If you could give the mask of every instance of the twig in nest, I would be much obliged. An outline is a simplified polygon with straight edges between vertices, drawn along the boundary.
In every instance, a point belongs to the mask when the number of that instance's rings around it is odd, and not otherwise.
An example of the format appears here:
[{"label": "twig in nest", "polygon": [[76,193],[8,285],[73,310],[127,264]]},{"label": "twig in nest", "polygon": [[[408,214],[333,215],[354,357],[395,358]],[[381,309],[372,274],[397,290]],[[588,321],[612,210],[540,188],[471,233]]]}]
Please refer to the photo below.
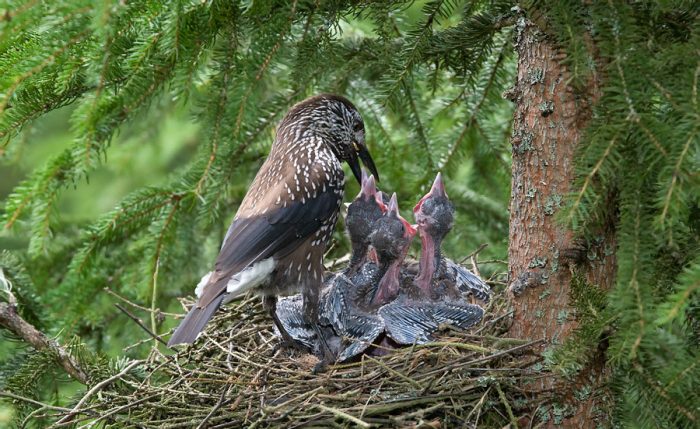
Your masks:
[{"label": "twig in nest", "polygon": [[387,371],[396,376],[408,382],[418,389],[423,389],[423,387],[420,383],[396,370],[391,368],[380,359],[375,359],[367,355],[366,358],[370,361],[380,366]]},{"label": "twig in nest", "polygon": [[160,394],[155,394],[137,400],[133,402],[129,402],[128,404],[115,408],[105,414],[101,414],[98,418],[93,420],[89,423],[77,429],[89,428],[97,425],[100,421],[105,420],[110,418],[114,415],[129,408],[134,407],[140,404],[148,401],[156,397],[160,396]]},{"label": "twig in nest", "polygon": [[87,402],[89,398],[114,381],[124,376],[134,367],[144,362],[143,360],[137,360],[131,362],[127,367],[117,374],[102,381],[89,390],[73,408],[73,409],[56,423],[57,426],[68,424],[70,424],[73,417],[77,414],[81,412],[80,408]]},{"label": "twig in nest", "polygon": [[472,269],[474,273],[477,277],[482,278],[478,265],[476,253],[470,257],[470,258],[472,266]]},{"label": "twig in nest", "polygon": [[[105,287],[103,290],[109,294],[129,305],[140,310],[148,312],[153,312],[154,310],[140,305],[133,302],[111,290],[109,287]],[[160,310],[156,310],[157,314],[163,315],[179,319],[185,318],[183,314],[178,314],[174,313],[164,312]]]},{"label": "twig in nest", "polygon": [[22,318],[17,312],[16,306],[6,303],[0,303],[0,325],[17,335],[32,346],[37,350],[50,350],[67,373],[82,384],[87,384],[88,378],[87,373],[82,369],[77,361],[56,341],[48,337]]},{"label": "twig in nest", "polygon": [[333,408],[327,407],[321,404],[317,404],[316,407],[324,411],[329,412],[343,419],[351,422],[355,424],[364,428],[370,428],[371,426],[370,424],[340,410]]},{"label": "twig in nest", "polygon": [[225,400],[227,394],[230,388],[225,388],[222,392],[220,397],[216,404],[200,423],[197,427],[197,429],[202,429],[206,427],[206,424],[213,415],[223,406],[232,401],[230,400]]},{"label": "twig in nest", "polygon": [[475,331],[475,334],[479,334],[486,328],[496,324],[496,323],[505,318],[513,316],[514,312],[515,311],[511,310],[486,323],[482,327]]},{"label": "twig in nest", "polygon": [[482,243],[478,248],[468,255],[463,258],[460,262],[460,264],[463,264],[466,260],[471,258],[473,260],[474,257],[489,245],[486,243]]},{"label": "twig in nest", "polygon": [[474,423],[473,423],[476,428],[480,417],[483,406],[487,397],[491,389],[490,385],[486,390],[481,397],[479,401],[476,405],[469,413],[465,420],[468,422],[475,411],[477,414]]},{"label": "twig in nest", "polygon": [[154,339],[167,347],[167,343],[159,336],[153,332],[147,327],[145,325],[139,318],[131,313],[119,304],[118,303],[114,305],[126,315],[136,323]]},{"label": "twig in nest", "polygon": [[500,383],[494,383],[499,397],[506,410],[512,426],[514,428],[518,428],[518,422],[516,418],[513,413],[512,409],[503,391],[500,386]]}]

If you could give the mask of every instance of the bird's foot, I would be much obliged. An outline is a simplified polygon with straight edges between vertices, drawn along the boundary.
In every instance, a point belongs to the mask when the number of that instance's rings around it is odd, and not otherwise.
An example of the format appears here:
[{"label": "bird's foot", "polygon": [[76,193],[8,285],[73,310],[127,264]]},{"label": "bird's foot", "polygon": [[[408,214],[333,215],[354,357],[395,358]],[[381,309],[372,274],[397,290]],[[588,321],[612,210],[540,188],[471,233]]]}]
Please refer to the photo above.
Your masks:
[{"label": "bird's foot", "polygon": [[284,350],[282,349],[291,350],[295,350],[301,352],[307,353],[309,352],[308,348],[296,341],[290,338],[282,338],[273,348],[273,353],[275,353],[279,350]]},{"label": "bird's foot", "polygon": [[312,370],[312,374],[316,375],[324,373],[328,370],[329,364],[325,359],[322,359],[316,364]]}]

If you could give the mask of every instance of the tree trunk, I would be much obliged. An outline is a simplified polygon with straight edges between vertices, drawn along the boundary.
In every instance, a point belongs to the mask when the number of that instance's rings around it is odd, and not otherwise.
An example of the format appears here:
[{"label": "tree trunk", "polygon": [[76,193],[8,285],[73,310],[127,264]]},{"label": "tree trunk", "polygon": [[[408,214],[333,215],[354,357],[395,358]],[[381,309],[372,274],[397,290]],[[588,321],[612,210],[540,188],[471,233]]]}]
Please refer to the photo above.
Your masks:
[{"label": "tree trunk", "polygon": [[[575,90],[570,84],[570,74],[563,63],[564,55],[550,38],[540,31],[534,23],[523,19],[518,23],[517,51],[519,55],[516,84],[509,96],[516,103],[512,141],[512,187],[510,211],[509,256],[509,294],[514,310],[514,319],[509,334],[517,338],[545,340],[542,350],[562,343],[577,326],[574,312],[568,303],[573,270],[586,278],[587,282],[608,290],[614,282],[616,266],[614,228],[606,228],[593,245],[584,246],[574,238],[574,234],[555,219],[564,199],[572,190],[575,154],[584,129],[591,117],[591,107],[598,97],[598,82],[593,81],[585,90]],[[578,381],[568,383],[551,376],[527,387],[535,392],[554,391],[554,401],[546,418],[539,410],[537,417],[551,427],[591,427],[596,395],[592,394],[585,399],[573,394],[585,382],[594,393],[605,376],[604,359],[597,359],[598,363],[582,371]]]}]

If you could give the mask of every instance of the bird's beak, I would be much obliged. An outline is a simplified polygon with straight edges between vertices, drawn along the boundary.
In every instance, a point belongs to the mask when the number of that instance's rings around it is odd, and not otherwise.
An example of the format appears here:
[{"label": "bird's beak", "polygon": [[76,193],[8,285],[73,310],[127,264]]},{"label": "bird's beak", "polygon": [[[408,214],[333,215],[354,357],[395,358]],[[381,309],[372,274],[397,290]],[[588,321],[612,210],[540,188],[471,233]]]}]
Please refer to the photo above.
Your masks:
[{"label": "bird's beak", "polygon": [[400,216],[400,219],[403,223],[406,231],[405,233],[405,237],[408,238],[412,238],[416,235],[417,231],[417,225],[413,225],[408,222],[407,220]]},{"label": "bird's beak", "polygon": [[362,179],[362,171],[359,160],[357,152],[353,151],[350,156],[348,163],[350,167],[353,174],[360,185],[362,185],[363,180]]},{"label": "bird's beak", "polygon": [[362,174],[359,160],[367,167],[372,175],[374,175],[376,181],[379,181],[379,175],[373,160],[366,146],[355,142],[353,144],[354,150],[350,160],[348,162],[355,177],[359,184],[362,184]]},{"label": "bird's beak", "polygon": [[441,196],[447,198],[447,195],[444,183],[442,180],[441,174],[439,171],[438,173],[431,188],[430,194]]},{"label": "bird's beak", "polygon": [[361,196],[368,200],[375,198],[377,192],[375,180],[372,174],[368,178],[365,169],[361,169],[362,175],[361,187],[360,196]]},{"label": "bird's beak", "polygon": [[419,211],[424,201],[430,197],[435,197],[439,196],[441,197],[448,198],[445,187],[444,183],[442,180],[441,174],[442,173],[438,172],[430,190],[427,194],[422,197],[413,209],[414,213]]},{"label": "bird's beak", "polygon": [[388,210],[389,213],[394,215],[399,216],[398,206],[397,197],[396,193],[393,193],[389,203]]},{"label": "bird's beak", "polygon": [[397,194],[393,193],[389,203],[388,210],[389,213],[397,216],[401,221],[404,225],[405,229],[405,237],[410,238],[414,237],[417,231],[407,220],[400,215],[398,205],[397,198]]},{"label": "bird's beak", "polygon": [[359,156],[363,163],[370,171],[376,180],[376,181],[380,181],[379,176],[377,169],[371,156],[369,152],[365,146],[360,146]]},{"label": "bird's beak", "polygon": [[376,203],[380,208],[382,212],[382,213],[386,213],[388,211],[388,207],[384,204],[383,198],[383,194],[381,191],[377,191],[376,193],[375,191],[374,198]]}]

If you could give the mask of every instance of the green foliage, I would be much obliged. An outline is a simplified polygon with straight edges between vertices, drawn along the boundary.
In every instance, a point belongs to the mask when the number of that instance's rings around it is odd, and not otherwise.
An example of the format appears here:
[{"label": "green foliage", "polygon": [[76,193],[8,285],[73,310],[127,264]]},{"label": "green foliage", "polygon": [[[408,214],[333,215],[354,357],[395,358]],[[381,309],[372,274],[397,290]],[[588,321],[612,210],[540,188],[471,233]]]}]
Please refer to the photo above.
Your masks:
[{"label": "green foliage", "polygon": [[[448,192],[458,209],[457,223],[446,245],[449,255],[463,255],[487,241],[486,257],[503,258],[507,246],[512,106],[500,96],[514,80],[513,24],[522,12],[562,46],[574,86],[583,94],[594,82],[602,87],[586,137],[579,149],[576,184],[558,215],[579,234],[592,238],[610,224],[617,232],[617,285],[607,297],[574,280],[572,297],[582,329],[554,356],[565,374],[582,367],[613,318],[609,353],[622,423],[639,426],[692,427],[700,375],[697,363],[700,260],[698,256],[698,126],[700,118],[698,98],[700,29],[697,10],[680,3],[523,2],[518,9],[510,1],[420,1],[317,2],[148,0],[124,1],[59,0],[48,2],[2,0],[0,12],[0,157],[14,190],[2,200],[0,244],[10,243],[17,251],[0,255],[0,267],[13,284],[23,315],[49,333],[65,340],[78,334],[85,359],[96,375],[114,373],[109,360],[86,353],[88,349],[109,356],[141,356],[146,348],[121,349],[147,337],[113,307],[116,298],[103,292],[106,287],[147,310],[137,310],[155,332],[164,333],[175,321],[162,322],[160,309],[179,308],[174,298],[189,293],[211,263],[227,225],[271,143],[275,124],[293,103],[321,91],[343,93],[356,103],[367,124],[370,146],[382,175],[381,189],[397,192],[404,210],[421,196],[438,170],[446,172]],[[12,353],[0,354],[6,380],[27,381],[25,395],[46,400],[55,382],[46,382],[40,354],[32,355],[39,372],[31,376],[16,356],[26,356],[19,345],[3,340]],[[347,252],[347,240],[339,229],[331,258]],[[69,138],[46,142],[70,128]],[[51,152],[51,158],[38,161],[40,151]],[[349,182],[347,195],[353,195],[358,186]],[[20,408],[15,418],[31,410]]]},{"label": "green foliage", "polygon": [[575,311],[575,316],[578,326],[573,335],[568,338],[563,345],[555,349],[547,359],[552,368],[566,378],[572,379],[584,369],[596,355],[601,341],[607,341],[606,332],[614,318],[606,306],[607,302],[606,292],[596,285],[591,285],[580,273],[575,273],[572,278],[570,297],[571,304]]},{"label": "green foliage", "polygon": [[[593,110],[593,118],[579,151],[578,180],[563,216],[575,230],[593,238],[605,225],[614,222],[617,233],[617,278],[604,314],[615,316],[608,357],[615,369],[614,385],[619,395],[623,421],[635,427],[695,427],[699,418],[697,389],[688,387],[700,382],[697,342],[697,312],[698,294],[700,238],[696,218],[700,199],[698,177],[700,114],[698,99],[700,67],[696,53],[700,40],[700,22],[697,8],[687,8],[680,4],[649,4],[597,3],[587,7],[578,2],[556,3],[541,6],[540,13],[549,20],[549,34],[555,35],[565,48],[576,85],[583,88],[596,78],[603,82],[602,95]],[[591,41],[581,36],[589,28],[596,48],[596,59],[586,47]],[[583,326],[583,334],[600,332],[599,321]]]},{"label": "green foliage", "polygon": [[[162,319],[162,308],[180,309],[175,298],[189,293],[213,260],[226,227],[270,145],[276,123],[293,103],[321,91],[342,93],[355,102],[366,120],[370,146],[382,174],[381,189],[397,191],[406,211],[424,193],[437,170],[449,172],[448,188],[461,212],[448,247],[455,255],[465,254],[488,241],[487,257],[503,258],[506,249],[510,105],[499,96],[511,80],[515,68],[509,28],[500,22],[511,7],[506,2],[368,2],[348,5],[344,2],[118,1],[99,2],[66,0],[44,3],[7,1],[1,4],[0,39],[0,155],[4,164],[19,167],[6,176],[15,187],[2,203],[0,245],[7,243],[18,250],[2,254],[0,265],[13,284],[22,314],[44,331],[65,341],[78,334],[82,355],[93,349],[101,356],[143,356],[148,346],[121,349],[148,337],[114,307],[115,295],[105,293],[105,288],[151,312],[128,306],[156,333],[166,332],[176,321]],[[61,403],[55,392],[62,389],[50,357],[24,350],[21,345],[2,340],[8,351],[0,356],[7,390],[43,401]],[[111,373],[109,360],[88,353],[83,360],[94,378]],[[348,244],[339,227],[332,256],[345,254]],[[195,129],[186,142],[166,125],[179,121],[176,130]],[[19,421],[35,408],[23,405],[13,416]],[[348,196],[356,192],[357,184],[348,185]]]}]

